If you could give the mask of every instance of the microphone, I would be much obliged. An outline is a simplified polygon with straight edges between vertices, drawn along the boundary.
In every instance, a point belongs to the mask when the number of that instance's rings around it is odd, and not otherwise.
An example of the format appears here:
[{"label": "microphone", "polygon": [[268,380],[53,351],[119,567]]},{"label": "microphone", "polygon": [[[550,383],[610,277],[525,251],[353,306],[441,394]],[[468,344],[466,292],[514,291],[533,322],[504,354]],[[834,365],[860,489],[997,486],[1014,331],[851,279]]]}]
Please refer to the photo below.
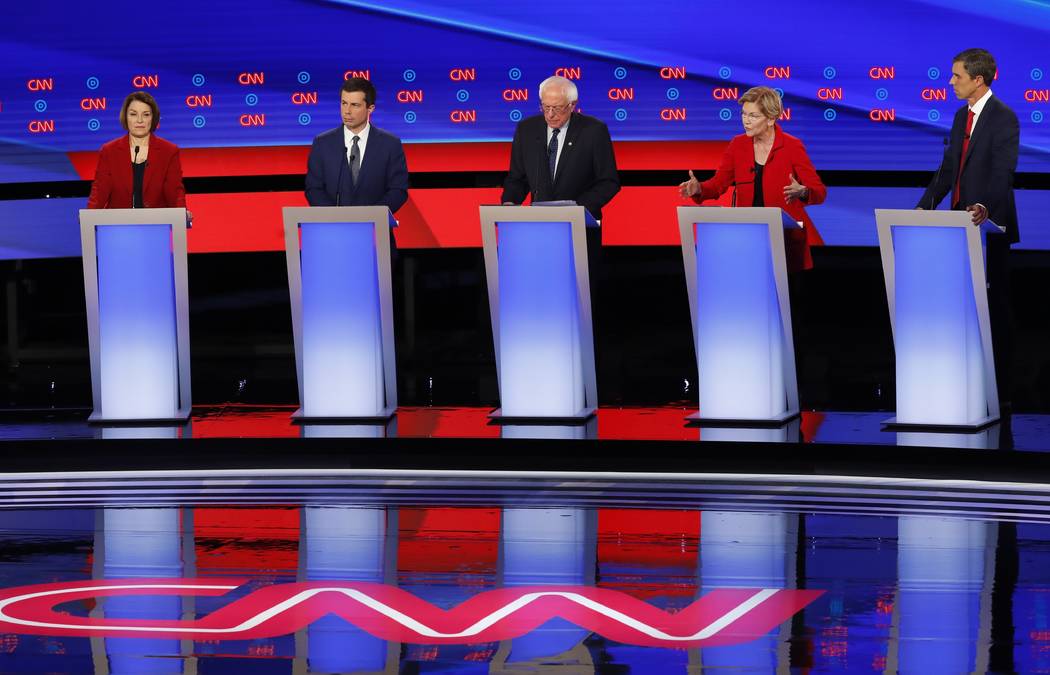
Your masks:
[{"label": "microphone", "polygon": [[344,138],[343,149],[343,153],[340,162],[340,167],[337,179],[337,185],[336,206],[341,206],[341,182],[344,166],[347,162],[347,149]]},{"label": "microphone", "polygon": [[[731,201],[731,207],[736,207],[737,195],[738,190],[738,186],[746,184],[752,184],[755,182],[752,180],[750,181],[733,181],[731,184],[733,188],[733,193]],[[751,168],[751,173],[755,173],[754,167]]]},{"label": "microphone", "polygon": [[[134,144],[133,149],[133,163],[137,164],[137,157],[140,150],[140,146]],[[134,189],[132,194],[133,200],[132,208],[137,208],[142,205],[135,205],[135,196]]]},{"label": "microphone", "polygon": [[[944,147],[942,154],[942,162],[938,167],[931,184],[931,188],[935,188],[939,180],[943,166],[947,157],[950,146],[950,141],[948,137],[944,137],[942,142]],[[929,203],[928,210],[935,210],[935,205],[933,204],[934,198],[934,191],[929,191]]]}]

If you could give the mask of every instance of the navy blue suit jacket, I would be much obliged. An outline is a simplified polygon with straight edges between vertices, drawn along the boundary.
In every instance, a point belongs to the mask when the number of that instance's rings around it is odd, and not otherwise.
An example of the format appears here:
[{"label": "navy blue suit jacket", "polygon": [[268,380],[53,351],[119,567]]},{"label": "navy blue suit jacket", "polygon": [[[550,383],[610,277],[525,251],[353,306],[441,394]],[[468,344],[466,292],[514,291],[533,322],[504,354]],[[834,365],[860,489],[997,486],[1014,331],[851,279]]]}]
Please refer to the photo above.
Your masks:
[{"label": "navy blue suit jacket", "polygon": [[[1013,188],[1019,149],[1019,123],[1016,114],[994,94],[986,103],[971,132],[971,137],[961,175],[960,188],[960,209],[979,203],[988,208],[988,216],[997,225],[1004,227],[1007,241],[1013,243],[1019,241],[1018,221]],[[934,208],[947,196],[951,195],[958,174],[968,107],[964,105],[956,113],[951,130],[949,144],[938,173],[928,187],[917,206],[928,209]]]},{"label": "navy blue suit jacket", "polygon": [[513,140],[509,173],[505,180],[501,201],[519,204],[531,193],[533,202],[546,201],[572,200],[583,206],[597,219],[602,219],[602,209],[621,188],[611,139],[607,126],[596,118],[573,112],[553,183],[550,176],[547,152],[547,124],[543,115],[530,116],[518,123]]},{"label": "navy blue suit jacket", "polygon": [[408,179],[407,163],[401,141],[395,136],[372,125],[369,132],[367,145],[356,184],[354,184],[347,159],[342,126],[322,133],[315,138],[309,155],[306,179],[306,199],[311,206],[386,206],[394,213],[407,201]]}]

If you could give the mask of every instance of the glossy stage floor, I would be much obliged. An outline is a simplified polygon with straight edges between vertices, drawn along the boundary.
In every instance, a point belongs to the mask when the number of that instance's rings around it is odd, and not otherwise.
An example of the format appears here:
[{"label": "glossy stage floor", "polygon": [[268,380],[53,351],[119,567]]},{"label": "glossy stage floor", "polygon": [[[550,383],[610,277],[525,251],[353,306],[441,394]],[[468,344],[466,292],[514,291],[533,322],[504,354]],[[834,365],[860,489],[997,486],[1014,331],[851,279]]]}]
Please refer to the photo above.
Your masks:
[{"label": "glossy stage floor", "polygon": [[91,427],[83,411],[3,414],[4,464],[0,477],[0,664],[1,673],[389,673],[1042,672],[1050,669],[1050,416],[1022,415],[973,435],[884,432],[885,413],[806,413],[794,424],[776,430],[690,427],[683,407],[603,408],[590,424],[566,427],[493,425],[485,408],[404,407],[388,425],[296,425],[289,407],[224,406],[199,409],[184,427]]}]

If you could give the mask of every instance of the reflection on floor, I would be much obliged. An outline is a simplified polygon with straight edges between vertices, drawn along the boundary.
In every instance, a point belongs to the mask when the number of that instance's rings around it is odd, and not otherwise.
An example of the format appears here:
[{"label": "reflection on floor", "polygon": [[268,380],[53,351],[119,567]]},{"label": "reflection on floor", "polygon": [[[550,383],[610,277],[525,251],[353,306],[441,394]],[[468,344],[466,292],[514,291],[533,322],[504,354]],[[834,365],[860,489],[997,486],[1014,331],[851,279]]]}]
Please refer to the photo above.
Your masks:
[{"label": "reflection on floor", "polygon": [[168,673],[525,672],[548,669],[574,673],[802,672],[1038,672],[1049,668],[1050,529],[1046,525],[912,515],[907,516],[565,507],[557,504],[527,508],[325,505],[302,503],[258,507],[177,505],[166,508],[25,509],[0,511],[0,671],[7,673]]}]

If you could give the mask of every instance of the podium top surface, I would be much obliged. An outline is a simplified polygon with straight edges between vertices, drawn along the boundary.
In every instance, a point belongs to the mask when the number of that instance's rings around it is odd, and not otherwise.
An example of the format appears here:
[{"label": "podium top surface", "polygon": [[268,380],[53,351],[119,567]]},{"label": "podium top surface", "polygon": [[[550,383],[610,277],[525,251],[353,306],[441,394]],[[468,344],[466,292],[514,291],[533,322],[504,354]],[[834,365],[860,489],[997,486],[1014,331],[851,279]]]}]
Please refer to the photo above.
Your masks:
[{"label": "podium top surface", "polygon": [[[972,227],[972,216],[968,211],[950,210],[892,209],[875,209],[876,221],[880,227],[904,226],[909,227],[957,227],[961,228]],[[1005,230],[988,218],[980,227],[981,231],[988,234],[1002,234]]]},{"label": "podium top surface", "polygon": [[106,226],[170,224],[174,226],[187,226],[187,212],[185,208],[138,208],[136,209],[80,209],[79,218],[81,225],[85,227]]},{"label": "podium top surface", "polygon": [[772,224],[779,221],[785,229],[798,229],[803,226],[784,210],[776,207],[733,207],[711,206],[678,206],[679,218],[690,220],[694,223],[767,223]]},{"label": "podium top surface", "polygon": [[387,206],[333,206],[283,207],[282,211],[285,223],[293,221],[297,224],[310,223],[366,222],[386,223],[390,227],[396,227],[398,223]]},{"label": "podium top surface", "polygon": [[554,222],[573,222],[579,219],[585,227],[599,227],[600,225],[584,206],[561,203],[538,203],[531,205],[486,205],[480,206],[480,217],[483,222],[541,222],[545,221]]}]

